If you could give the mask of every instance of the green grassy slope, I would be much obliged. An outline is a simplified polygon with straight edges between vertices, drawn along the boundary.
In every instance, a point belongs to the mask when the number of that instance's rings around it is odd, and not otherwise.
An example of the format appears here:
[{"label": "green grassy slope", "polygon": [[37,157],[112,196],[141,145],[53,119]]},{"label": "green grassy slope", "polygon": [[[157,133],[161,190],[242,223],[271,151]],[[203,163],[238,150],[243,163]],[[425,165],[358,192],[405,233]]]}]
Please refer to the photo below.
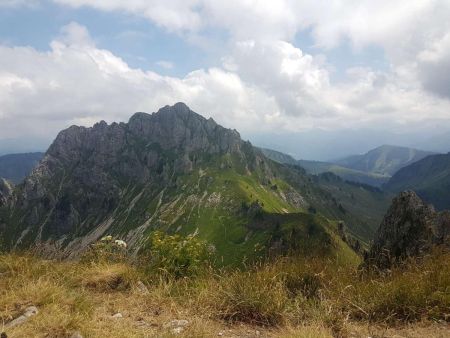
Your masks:
[{"label": "green grassy slope", "polygon": [[[89,215],[86,219],[82,220],[83,224],[99,224],[95,227],[79,227],[77,231],[62,238],[61,245],[69,249],[82,238],[89,238],[94,232],[97,237],[107,234],[118,236],[139,247],[145,238],[154,230],[162,230],[169,233],[195,234],[213,244],[221,264],[226,265],[249,261],[275,253],[286,253],[292,250],[306,254],[326,254],[337,253],[347,247],[335,234],[334,220],[348,219],[350,228],[360,222],[354,222],[342,212],[337,204],[327,201],[332,198],[324,192],[301,170],[297,172],[269,160],[264,159],[250,170],[241,158],[228,154],[218,156],[212,156],[190,172],[173,178],[172,183],[165,185],[154,182],[144,185],[134,184],[129,180],[122,180],[122,196],[119,204],[105,220],[105,215]],[[11,219],[15,226],[10,226],[2,233],[9,247],[19,238],[22,248],[31,245],[41,229],[36,228],[28,229],[21,221],[23,215],[20,211],[14,210]],[[55,236],[54,229],[44,228],[41,235],[46,242]],[[311,204],[309,200],[317,201],[319,212],[311,212]],[[108,221],[110,225],[102,232],[98,232]],[[55,182],[64,181],[63,177],[55,176]],[[10,211],[3,208],[2,212],[9,217]],[[364,237],[365,231],[355,231]]]}]

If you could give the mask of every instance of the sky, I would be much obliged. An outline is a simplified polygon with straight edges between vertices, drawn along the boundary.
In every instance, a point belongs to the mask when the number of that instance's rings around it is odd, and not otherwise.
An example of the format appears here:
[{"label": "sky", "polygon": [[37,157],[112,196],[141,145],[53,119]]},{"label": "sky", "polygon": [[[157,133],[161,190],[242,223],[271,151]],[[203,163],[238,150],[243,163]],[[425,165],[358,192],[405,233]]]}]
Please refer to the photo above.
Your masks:
[{"label": "sky", "polygon": [[14,151],[44,150],[60,130],[73,124],[89,126],[98,121],[126,121],[136,111],[153,112],[166,105],[182,101],[195,111],[239,132],[255,144],[287,152],[298,158],[323,160],[366,151],[381,144],[391,143],[450,152],[450,0],[222,0],[0,0],[0,152]]}]

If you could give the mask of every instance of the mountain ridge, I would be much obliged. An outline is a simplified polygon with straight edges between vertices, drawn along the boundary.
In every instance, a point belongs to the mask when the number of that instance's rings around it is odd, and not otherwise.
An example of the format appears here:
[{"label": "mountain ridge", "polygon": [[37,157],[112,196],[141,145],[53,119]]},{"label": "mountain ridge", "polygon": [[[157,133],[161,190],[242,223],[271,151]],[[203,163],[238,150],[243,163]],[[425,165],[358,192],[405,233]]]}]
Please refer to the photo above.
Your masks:
[{"label": "mountain ridge", "polygon": [[367,152],[361,155],[354,155],[344,158],[332,161],[334,163],[348,168],[365,172],[391,176],[397,171],[403,167],[415,162],[425,157],[436,153],[406,147],[389,145],[382,145]]},{"label": "mountain ridge", "polygon": [[437,154],[429,156],[423,159],[401,169],[385,184],[384,188],[395,193],[404,190],[413,190],[422,198],[429,203],[432,203],[438,210],[450,209],[450,198],[449,194],[450,188],[450,153],[446,154]]},{"label": "mountain ridge", "polygon": [[291,156],[278,151],[266,148],[260,148],[266,156],[279,163],[285,163],[293,165],[298,165],[305,169],[309,174],[318,175],[326,172],[330,172],[348,181],[371,185],[371,186],[380,187],[387,181],[389,177],[381,174],[369,173],[344,167],[330,162],[306,160],[299,160],[295,159]]}]

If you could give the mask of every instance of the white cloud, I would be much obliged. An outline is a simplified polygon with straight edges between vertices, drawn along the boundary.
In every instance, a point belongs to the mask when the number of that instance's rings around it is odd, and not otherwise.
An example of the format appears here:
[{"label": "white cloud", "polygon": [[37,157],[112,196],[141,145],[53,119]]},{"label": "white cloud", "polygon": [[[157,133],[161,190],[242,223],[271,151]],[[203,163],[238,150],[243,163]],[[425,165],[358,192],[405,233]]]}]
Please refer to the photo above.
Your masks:
[{"label": "white cloud", "polygon": [[196,0],[112,0],[108,1],[102,0],[53,0],[54,2],[75,7],[89,6],[100,10],[111,11],[125,11],[135,15],[147,18],[156,24],[170,31],[197,31],[201,26],[201,19],[200,14],[197,10],[202,1]]},{"label": "white cloud", "polygon": [[446,35],[439,39],[433,40],[429,45],[429,47],[418,54],[417,61],[419,76],[424,86],[429,90],[449,99],[450,99],[450,31]]},{"label": "white cloud", "polygon": [[[96,47],[87,35],[84,27],[72,23],[62,29],[62,36],[51,43],[51,51],[41,52],[29,47],[12,47],[0,46],[0,133],[4,139],[21,135],[36,136],[55,135],[57,131],[71,124],[90,124],[101,119],[109,121],[125,121],[136,111],[154,111],[167,104],[183,101],[189,104],[192,108],[229,126],[233,126],[249,127],[266,112],[273,111],[273,102],[259,90],[243,83],[236,74],[217,68],[194,71],[183,78],[165,77],[153,72],[145,72],[139,69],[130,68],[124,61],[110,52]],[[235,120],[240,121],[237,126]]]},{"label": "white cloud", "polygon": [[75,7],[86,6],[108,11],[123,11],[144,17],[171,32],[186,33],[191,41],[201,41],[200,35],[206,30],[213,28],[223,29],[230,33],[231,41],[260,40],[280,40],[291,42],[298,32],[308,29],[313,37],[317,46],[325,49],[337,47],[344,41],[349,41],[355,49],[359,49],[374,45],[383,48],[389,63],[395,68],[395,72],[409,72],[411,76],[421,81],[424,88],[438,95],[450,98],[448,91],[442,88],[450,82],[450,72],[440,72],[435,70],[448,69],[448,56],[443,54],[440,60],[431,62],[421,59],[428,53],[436,52],[436,44],[443,43],[450,30],[450,0],[356,0],[340,1],[318,0],[280,0],[276,1],[258,0],[229,0],[225,1],[203,0],[52,0],[58,3]]},{"label": "white cloud", "polygon": [[[72,23],[62,28],[61,35],[51,43],[51,50],[47,52],[38,51],[30,47],[14,47],[0,46],[0,133],[3,138],[13,138],[22,135],[42,137],[56,134],[61,129],[71,124],[89,125],[101,119],[109,121],[126,121],[134,111],[152,112],[162,106],[180,101],[186,102],[192,109],[229,127],[244,131],[296,131],[313,128],[334,129],[357,127],[404,128],[415,125],[423,126],[430,121],[449,120],[450,102],[429,94],[422,90],[420,82],[407,76],[400,71],[387,73],[364,68],[348,69],[348,80],[338,84],[331,83],[326,63],[307,54],[287,42],[279,40],[260,41],[248,40],[237,42],[224,60],[223,67],[196,70],[181,78],[164,76],[130,67],[126,62],[109,51],[97,48],[85,27]],[[443,49],[436,48],[421,56],[422,62],[433,62],[441,60]]]}]

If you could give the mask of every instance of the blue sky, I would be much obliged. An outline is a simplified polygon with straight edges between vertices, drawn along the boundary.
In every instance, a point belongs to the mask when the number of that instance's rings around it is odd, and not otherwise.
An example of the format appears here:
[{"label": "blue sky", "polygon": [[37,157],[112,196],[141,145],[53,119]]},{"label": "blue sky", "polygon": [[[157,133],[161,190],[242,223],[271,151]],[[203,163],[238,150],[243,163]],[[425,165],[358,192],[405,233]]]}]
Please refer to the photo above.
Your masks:
[{"label": "blue sky", "polygon": [[[46,1],[45,5],[26,7],[15,7],[5,8],[0,11],[0,36],[2,42],[11,45],[31,46],[42,51],[50,50],[49,42],[59,35],[61,27],[74,21],[86,26],[99,48],[107,49],[124,59],[131,67],[157,71],[168,75],[183,76],[191,71],[213,63],[212,59],[197,47],[187,42],[178,35],[169,33],[142,18],[122,13],[107,13],[85,7],[74,9]],[[172,70],[158,66],[157,62],[163,60],[177,65]]]},{"label": "blue sky", "polygon": [[[417,135],[424,139],[448,132],[450,124],[450,3],[444,0],[354,1],[300,1],[282,0],[278,1],[138,0],[129,1],[111,0],[0,0],[0,143],[9,144],[17,139],[43,145],[49,143],[59,130],[73,124],[90,125],[100,119],[126,121],[134,111],[155,111],[163,105],[184,101],[194,110],[228,127],[235,128],[248,137],[279,145],[283,135],[298,135],[298,141],[317,130],[317,134],[360,135],[360,130],[371,130],[367,135],[385,134],[388,141],[406,143]],[[360,144],[374,144],[377,138]],[[302,157],[301,150],[290,152]],[[294,141],[285,148],[293,149]]]}]

